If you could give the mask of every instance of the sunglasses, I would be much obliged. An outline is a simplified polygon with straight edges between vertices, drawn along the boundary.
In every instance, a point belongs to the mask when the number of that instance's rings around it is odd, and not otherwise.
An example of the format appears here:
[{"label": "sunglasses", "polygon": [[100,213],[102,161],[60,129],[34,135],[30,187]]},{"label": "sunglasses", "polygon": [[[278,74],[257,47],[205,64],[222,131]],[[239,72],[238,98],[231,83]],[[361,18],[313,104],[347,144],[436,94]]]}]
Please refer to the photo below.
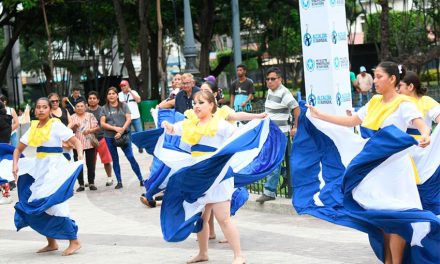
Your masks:
[{"label": "sunglasses", "polygon": [[59,100],[50,100],[51,103],[59,103]]},{"label": "sunglasses", "polygon": [[266,81],[274,81],[278,79],[280,77],[269,77],[271,78],[266,78]]}]

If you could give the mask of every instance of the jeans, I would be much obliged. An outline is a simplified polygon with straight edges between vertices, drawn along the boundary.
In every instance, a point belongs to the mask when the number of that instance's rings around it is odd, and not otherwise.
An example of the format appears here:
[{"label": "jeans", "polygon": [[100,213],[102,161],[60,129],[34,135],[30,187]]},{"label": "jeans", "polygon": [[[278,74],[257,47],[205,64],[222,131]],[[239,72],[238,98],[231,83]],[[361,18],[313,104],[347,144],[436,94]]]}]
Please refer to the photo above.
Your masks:
[{"label": "jeans", "polygon": [[[277,167],[270,173],[266,176],[267,181],[264,186],[264,190],[263,193],[268,196],[273,197],[275,197],[278,184],[282,169],[282,164],[281,164]],[[287,154],[286,170],[284,170],[285,174],[290,172],[289,161],[289,157],[291,148],[291,144],[290,137],[289,133],[285,133],[286,136],[288,141],[285,152],[285,158],[284,156],[285,159]]]},{"label": "jeans", "polygon": [[369,101],[371,97],[371,93],[369,91],[367,94],[359,93],[359,96],[358,107],[362,107],[364,105]]},{"label": "jeans", "polygon": [[[119,162],[119,158],[117,150],[117,148],[114,144],[114,138],[105,138],[108,148],[112,157],[113,163],[113,169],[118,183],[122,182],[121,176],[121,172]],[[134,157],[131,144],[131,138],[130,141],[128,145],[125,149],[122,149],[126,157],[129,161],[132,169],[136,175],[139,181],[143,181],[140,169],[138,164]]]},{"label": "jeans", "polygon": [[135,118],[137,119],[132,119],[131,122],[131,131],[134,132],[139,132],[143,131],[142,127],[141,118]]}]

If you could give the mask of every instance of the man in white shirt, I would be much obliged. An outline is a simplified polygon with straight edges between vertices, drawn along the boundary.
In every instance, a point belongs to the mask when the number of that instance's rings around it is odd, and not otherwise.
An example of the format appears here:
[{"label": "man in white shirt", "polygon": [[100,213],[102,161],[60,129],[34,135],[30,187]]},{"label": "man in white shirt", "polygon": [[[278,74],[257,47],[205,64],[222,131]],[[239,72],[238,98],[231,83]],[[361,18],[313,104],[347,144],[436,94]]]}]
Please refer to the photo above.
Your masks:
[{"label": "man in white shirt", "polygon": [[[140,103],[141,99],[138,93],[130,88],[129,82],[126,80],[122,80],[120,83],[121,92],[118,93],[120,103],[121,102],[126,103],[131,113],[131,127],[130,131],[140,132],[143,131],[141,121],[140,114],[138,106],[138,103]],[[141,154],[144,151],[141,149],[138,150]]]},{"label": "man in white shirt", "polygon": [[371,96],[371,90],[373,86],[373,80],[372,76],[368,73],[367,72],[365,67],[361,65],[360,69],[360,73],[357,75],[357,79],[359,91],[359,101],[358,106],[360,107],[367,103],[369,100]]}]

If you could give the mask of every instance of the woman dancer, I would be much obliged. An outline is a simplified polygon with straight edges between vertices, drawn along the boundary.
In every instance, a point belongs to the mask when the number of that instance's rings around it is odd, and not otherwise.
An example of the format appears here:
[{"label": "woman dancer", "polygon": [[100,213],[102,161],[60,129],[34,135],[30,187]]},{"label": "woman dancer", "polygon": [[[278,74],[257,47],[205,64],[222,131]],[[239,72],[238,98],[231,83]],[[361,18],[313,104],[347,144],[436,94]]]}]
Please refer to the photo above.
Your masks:
[{"label": "woman dancer", "polygon": [[[234,178],[224,180],[206,194],[207,198],[206,205],[202,216],[203,222],[203,226],[201,231],[197,233],[199,248],[199,253],[194,257],[190,259],[187,263],[192,263],[208,261],[209,219],[212,211],[220,226],[234,253],[234,264],[245,263],[245,259],[242,255],[238,230],[232,222],[230,218],[230,202],[234,188]],[[202,90],[195,95],[194,106],[194,112],[198,119],[185,121],[172,125],[165,121],[162,124],[168,133],[174,135],[182,135],[182,140],[193,135],[191,131],[198,130],[202,131],[200,139],[190,145],[195,145],[204,146],[208,149],[218,148],[223,142],[233,134],[235,127],[222,119],[214,118],[213,115],[217,109],[213,94]],[[193,152],[193,155],[203,155],[203,150],[197,153]]]},{"label": "woman dancer", "polygon": [[104,136],[113,160],[113,168],[118,183],[115,187],[115,189],[123,188],[117,148],[115,144],[115,139],[118,139],[128,132],[128,140],[125,146],[121,147],[123,151],[138,179],[142,188],[143,184],[143,181],[140,169],[138,164],[134,157],[131,144],[130,134],[128,131],[131,121],[131,114],[126,104],[119,102],[117,89],[114,86],[107,89],[107,102],[103,108],[103,114],[101,117],[101,125],[104,130]]},{"label": "woman dancer", "polygon": [[[40,253],[57,250],[58,246],[56,239],[64,239],[69,240],[69,246],[63,251],[62,256],[71,255],[82,247],[77,237],[78,228],[74,221],[69,218],[67,201],[73,194],[73,188],[77,177],[82,168],[82,162],[69,163],[62,155],[62,142],[67,141],[77,149],[79,161],[83,159],[82,146],[71,130],[61,123],[58,119],[50,118],[51,104],[47,98],[41,98],[36,101],[35,114],[39,119],[32,122],[29,130],[21,137],[20,142],[13,154],[12,172],[17,182],[19,200],[16,206],[15,223],[17,230],[29,226],[46,237],[49,244],[36,252]],[[37,147],[36,159],[20,158],[21,154],[27,146]]]},{"label": "woman dancer", "polygon": [[[376,67],[374,82],[377,92],[381,94],[375,96],[363,107],[355,114],[351,116],[337,116],[324,113],[312,106],[307,106],[310,110],[312,116],[319,119],[342,126],[353,127],[357,125],[361,125],[361,132],[363,137],[367,138],[371,136],[380,129],[392,124],[404,132],[411,125],[417,128],[421,135],[419,142],[419,147],[427,147],[430,143],[430,130],[423,120],[421,114],[417,109],[411,98],[406,97],[397,93],[396,88],[400,81],[401,76],[405,74],[403,69],[399,68],[398,65],[392,62],[382,62]],[[384,241],[384,250],[385,254],[384,259],[384,263],[402,263],[404,249],[407,243],[400,235],[383,231]],[[364,209],[369,207],[365,204],[363,204]]]}]

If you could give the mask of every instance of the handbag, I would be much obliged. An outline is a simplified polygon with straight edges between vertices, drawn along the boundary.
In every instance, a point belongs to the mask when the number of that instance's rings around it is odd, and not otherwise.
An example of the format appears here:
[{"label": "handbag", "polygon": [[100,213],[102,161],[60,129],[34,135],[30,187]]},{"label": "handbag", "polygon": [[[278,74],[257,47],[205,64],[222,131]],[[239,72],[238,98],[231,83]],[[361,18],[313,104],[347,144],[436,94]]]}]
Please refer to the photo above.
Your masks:
[{"label": "handbag", "polygon": [[[99,146],[99,142],[96,137],[94,133],[92,134],[87,135],[88,139],[89,139],[91,144],[94,147],[92,148],[97,148]],[[89,128],[91,128],[92,127],[91,118],[93,114],[89,113]]]},{"label": "handbag", "polygon": [[130,136],[128,132],[126,130],[118,139],[114,138],[114,146],[119,147],[123,149],[125,149],[128,145],[130,142]]}]

